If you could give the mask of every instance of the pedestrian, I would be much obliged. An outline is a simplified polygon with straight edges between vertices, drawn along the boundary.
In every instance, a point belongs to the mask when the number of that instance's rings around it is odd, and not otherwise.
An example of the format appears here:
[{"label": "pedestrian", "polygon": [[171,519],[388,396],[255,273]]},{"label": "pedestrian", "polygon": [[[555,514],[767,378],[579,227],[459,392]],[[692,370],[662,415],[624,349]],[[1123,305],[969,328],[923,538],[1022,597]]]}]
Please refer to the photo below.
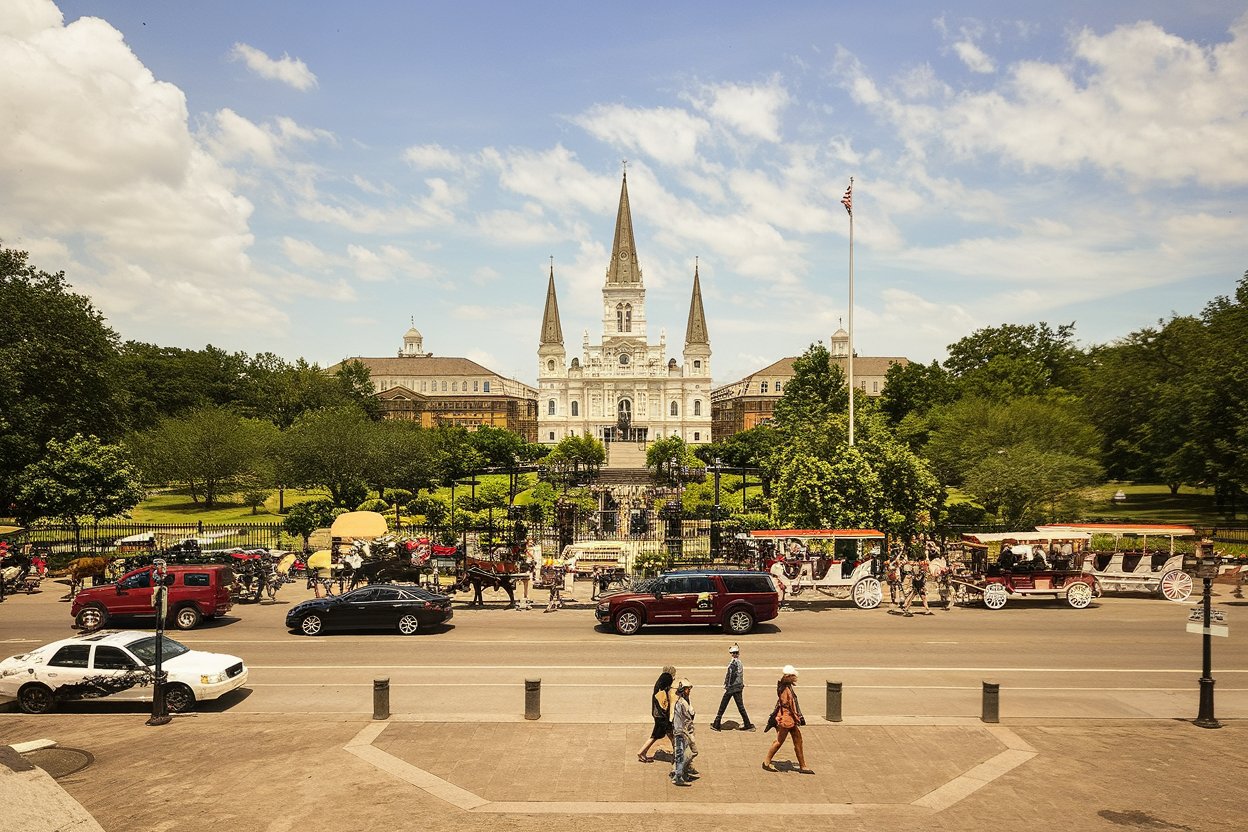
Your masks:
[{"label": "pedestrian", "polygon": [[659,741],[666,738],[673,744],[673,758],[675,753],[673,735],[672,710],[675,696],[672,687],[675,681],[676,669],[672,666],[665,666],[655,684],[650,702],[652,716],[654,723],[649,740],[638,753],[638,761],[645,763],[652,762],[654,758],[646,754]]},{"label": "pedestrian", "polygon": [[674,760],[673,769],[670,776],[675,786],[689,786],[692,779],[697,779],[698,774],[691,764],[696,752],[693,738],[695,711],[690,699],[692,686],[687,678],[682,678],[676,685],[676,696],[673,707]]},{"label": "pedestrian", "polygon": [[908,582],[902,604],[903,616],[912,617],[910,610],[910,602],[916,596],[922,601],[924,614],[931,615],[926,587],[926,579],[928,575],[929,565],[925,559],[917,562],[908,562]]},{"label": "pedestrian", "polygon": [[797,757],[799,774],[814,774],[813,770],[807,767],[804,755],[804,747],[800,728],[805,722],[795,690],[798,672],[792,665],[786,665],[782,670],[782,675],[777,684],[777,702],[765,730],[777,729],[777,736],[768,749],[762,768],[774,772],[778,770],[772,763],[773,758],[788,737],[792,737],[794,750]]},{"label": "pedestrian", "polygon": [[785,568],[785,562],[782,557],[778,557],[770,566],[769,571],[772,576],[779,595],[779,602],[782,607],[785,603],[788,595],[789,581]]},{"label": "pedestrian", "polygon": [[715,731],[721,731],[721,720],[729,702],[734,700],[743,720],[741,730],[748,731],[753,731],[757,728],[751,723],[743,703],[743,691],[744,687],[743,666],[739,657],[739,646],[734,643],[729,649],[730,659],[727,669],[724,682],[724,693],[716,716],[710,727]]}]

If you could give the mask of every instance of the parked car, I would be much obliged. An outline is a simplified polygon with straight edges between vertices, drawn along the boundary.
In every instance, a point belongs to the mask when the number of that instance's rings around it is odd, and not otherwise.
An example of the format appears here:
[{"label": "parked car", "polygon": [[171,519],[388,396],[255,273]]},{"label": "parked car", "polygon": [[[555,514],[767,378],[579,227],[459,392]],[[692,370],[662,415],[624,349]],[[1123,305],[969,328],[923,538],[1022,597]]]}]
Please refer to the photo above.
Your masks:
[{"label": "parked car", "polygon": [[[157,636],[148,632],[128,630],[101,632],[60,640],[0,661],[0,697],[16,699],[22,711],[33,714],[45,713],[68,701],[102,699],[151,702]],[[192,650],[172,639],[162,636],[162,670],[167,673],[166,702],[171,712],[189,711],[197,702],[215,699],[247,683],[248,670],[241,658],[235,656]]]},{"label": "parked car", "polygon": [[450,620],[453,614],[450,597],[413,585],[377,585],[356,589],[341,595],[309,600],[296,605],[286,615],[286,626],[307,635],[317,635],[333,630],[396,629],[402,634],[409,635]]},{"label": "parked car", "polygon": [[611,625],[617,634],[633,635],[647,624],[701,624],[720,625],[733,635],[742,635],[752,630],[756,623],[776,618],[779,610],[779,595],[770,573],[728,570],[685,570],[664,573],[655,580],[650,591],[617,593],[604,598],[595,609],[598,622]]},{"label": "parked car", "polygon": [[[232,608],[231,587],[235,580],[231,567],[216,565],[169,565],[165,581],[168,588],[167,606],[172,624],[182,630],[193,629],[203,621],[225,614]],[[73,598],[71,609],[77,627],[89,631],[105,627],[114,617],[155,617],[156,611],[152,603],[152,565],[127,572],[115,583],[80,590]]]}]

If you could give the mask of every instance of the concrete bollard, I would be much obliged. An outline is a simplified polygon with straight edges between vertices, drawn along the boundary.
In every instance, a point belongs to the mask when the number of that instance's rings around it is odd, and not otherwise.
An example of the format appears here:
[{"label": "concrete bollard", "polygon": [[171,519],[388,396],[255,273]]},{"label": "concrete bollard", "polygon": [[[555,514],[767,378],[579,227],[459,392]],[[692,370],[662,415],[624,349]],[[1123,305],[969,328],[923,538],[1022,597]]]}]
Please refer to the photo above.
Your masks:
[{"label": "concrete bollard", "polygon": [[981,721],[985,723],[999,723],[999,695],[1000,687],[999,683],[993,683],[985,681],[982,684],[982,712]]},{"label": "concrete bollard", "polygon": [[826,681],[826,720],[830,722],[842,722],[842,704],[843,684],[839,682]]},{"label": "concrete bollard", "polygon": [[525,679],[525,719],[530,720],[536,720],[540,719],[541,679]]},{"label": "concrete bollard", "polygon": [[390,717],[389,688],[390,681],[388,677],[383,678],[378,678],[374,680],[373,697],[373,720],[385,720]]}]

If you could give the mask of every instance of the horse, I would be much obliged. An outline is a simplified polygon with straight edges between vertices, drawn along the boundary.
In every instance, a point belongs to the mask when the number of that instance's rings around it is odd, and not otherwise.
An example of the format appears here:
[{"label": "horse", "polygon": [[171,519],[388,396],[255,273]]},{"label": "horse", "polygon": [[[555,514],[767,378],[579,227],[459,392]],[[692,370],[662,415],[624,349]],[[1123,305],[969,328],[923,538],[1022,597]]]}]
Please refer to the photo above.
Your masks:
[{"label": "horse", "polygon": [[100,582],[113,559],[111,556],[86,556],[73,559],[69,562],[68,573],[70,580],[70,589],[68,597],[73,598],[84,585],[86,580],[90,576],[93,585]]},{"label": "horse", "polygon": [[515,607],[514,586],[519,577],[518,573],[491,571],[473,563],[468,567],[451,588],[452,592],[465,590],[471,585],[475,596],[468,606],[484,606],[483,589],[487,588],[504,591],[507,595],[509,600],[509,606]]}]

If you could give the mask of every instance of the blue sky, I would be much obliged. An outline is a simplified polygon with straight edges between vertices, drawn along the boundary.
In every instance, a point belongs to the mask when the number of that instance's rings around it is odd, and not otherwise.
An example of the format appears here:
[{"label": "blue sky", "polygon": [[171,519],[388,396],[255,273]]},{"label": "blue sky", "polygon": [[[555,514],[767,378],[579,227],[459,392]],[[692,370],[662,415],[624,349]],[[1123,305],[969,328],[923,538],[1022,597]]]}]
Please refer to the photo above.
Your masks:
[{"label": "blue sky", "polygon": [[1248,12],[1243,2],[844,4],[380,2],[337,3],[6,0],[0,29],[0,239],[48,270],[64,270],[125,338],[187,348],[206,345],[331,363],[349,355],[392,355],[412,317],[434,354],[469,356],[504,374],[533,382],[546,274],[553,255],[566,343],[573,355],[586,328],[594,340],[624,159],[653,336],[666,328],[670,353],[681,348],[695,256],[699,261],[717,383],[728,382],[827,337],[846,316],[849,220],[839,202],[850,176],[855,178],[855,344],[859,354],[943,358],[946,345],[980,327],[1016,322],[1075,323],[1083,343],[1103,343],[1229,292],[1248,266]]}]

